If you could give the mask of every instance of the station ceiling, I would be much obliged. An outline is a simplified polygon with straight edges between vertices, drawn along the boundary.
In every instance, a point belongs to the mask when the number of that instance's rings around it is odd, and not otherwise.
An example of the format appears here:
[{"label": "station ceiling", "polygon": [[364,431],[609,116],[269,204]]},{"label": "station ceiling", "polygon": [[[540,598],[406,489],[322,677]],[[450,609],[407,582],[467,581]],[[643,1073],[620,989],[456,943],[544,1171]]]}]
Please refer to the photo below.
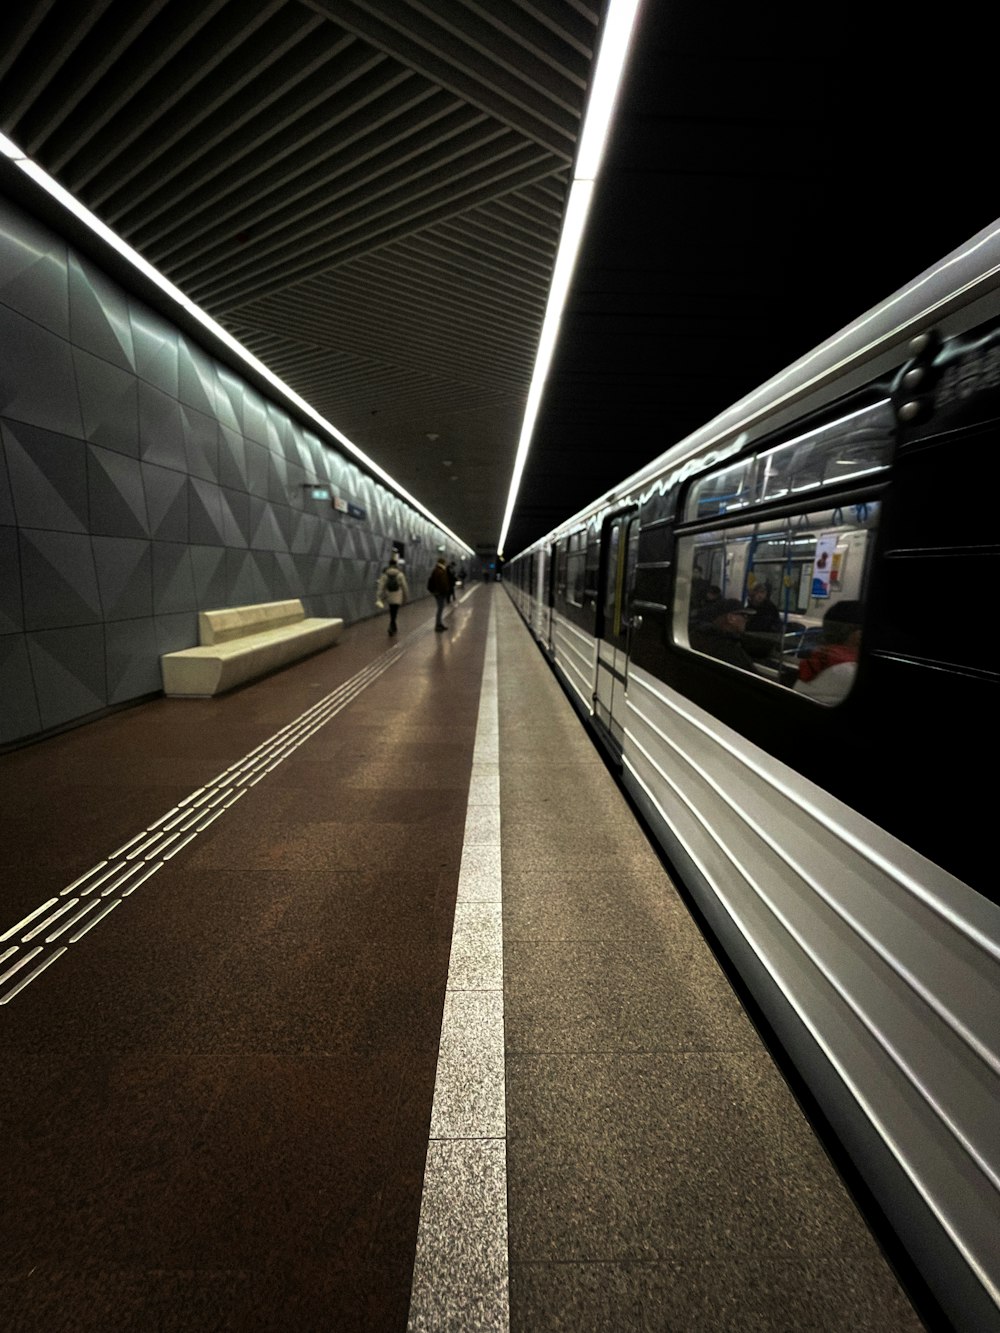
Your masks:
[{"label": "station ceiling", "polygon": [[[473,548],[496,548],[606,0],[201,0],[13,0],[0,19],[0,129]],[[505,550],[511,556],[992,222],[1000,212],[993,175],[988,70],[979,86],[975,36],[964,42],[960,85],[954,82],[943,35],[891,32],[800,6],[711,6],[700,0],[644,0],[615,122]]]}]

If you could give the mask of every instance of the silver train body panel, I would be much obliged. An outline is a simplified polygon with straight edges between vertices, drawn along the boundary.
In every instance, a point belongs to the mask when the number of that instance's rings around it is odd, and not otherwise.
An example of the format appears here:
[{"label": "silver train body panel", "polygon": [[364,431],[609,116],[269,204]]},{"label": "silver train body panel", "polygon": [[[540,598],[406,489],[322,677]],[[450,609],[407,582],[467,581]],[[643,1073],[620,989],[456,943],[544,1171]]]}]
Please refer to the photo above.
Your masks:
[{"label": "silver train body panel", "polygon": [[[627,650],[580,627],[547,597],[559,542],[601,519],[719,463],[811,411],[904,366],[929,329],[942,341],[1000,318],[1000,226],[988,229],[872,311],[517,557],[506,574],[508,590],[578,709],[621,765],[621,780],[920,1273],[957,1330],[1000,1330],[1000,906],[796,768],[748,739],[701,703],[630,660]],[[517,579],[518,563],[531,557],[532,579]],[[858,766],[875,762],[875,749],[856,756]],[[929,771],[927,780],[948,783],[953,777]],[[972,768],[959,782],[984,781]]]}]

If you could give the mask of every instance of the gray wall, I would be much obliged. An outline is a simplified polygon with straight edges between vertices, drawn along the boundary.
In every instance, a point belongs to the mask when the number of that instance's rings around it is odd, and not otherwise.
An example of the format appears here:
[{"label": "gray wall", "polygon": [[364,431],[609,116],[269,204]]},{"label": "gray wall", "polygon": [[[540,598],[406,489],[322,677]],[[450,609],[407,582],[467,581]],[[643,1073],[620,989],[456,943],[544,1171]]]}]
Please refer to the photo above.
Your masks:
[{"label": "gray wall", "polygon": [[[308,614],[356,620],[372,615],[374,582],[395,538],[405,540],[413,592],[420,594],[442,535],[435,527],[202,348],[17,207],[0,198],[0,744],[17,743],[161,689],[159,654],[196,643],[198,610],[301,596]],[[365,509],[362,521],[305,498],[304,482],[328,481],[334,494]]]}]

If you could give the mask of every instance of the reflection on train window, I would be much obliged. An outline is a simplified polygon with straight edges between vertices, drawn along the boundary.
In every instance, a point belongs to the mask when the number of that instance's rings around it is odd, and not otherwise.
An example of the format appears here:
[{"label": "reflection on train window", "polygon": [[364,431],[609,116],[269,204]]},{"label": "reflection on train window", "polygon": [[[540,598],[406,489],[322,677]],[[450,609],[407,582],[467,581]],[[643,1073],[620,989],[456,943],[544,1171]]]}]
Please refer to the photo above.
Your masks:
[{"label": "reflection on train window", "polygon": [[879,516],[879,502],[805,512],[794,517],[741,523],[680,538],[677,548],[678,575],[673,613],[674,639],[681,645],[782,685],[824,705],[838,704],[849,693],[855,676],[862,628],[866,577]]},{"label": "reflection on train window", "polygon": [[615,612],[618,601],[620,585],[619,562],[619,552],[622,524],[623,520],[619,518],[611,524],[608,534],[607,566],[603,610],[605,626],[612,633],[617,633]]},{"label": "reflection on train window", "polygon": [[891,403],[886,401],[862,410],[781,444],[758,455],[754,502],[761,503],[833,483],[853,482],[889,467],[894,443],[894,415]]},{"label": "reflection on train window", "polygon": [[591,523],[591,530],[588,535],[586,554],[585,583],[581,605],[589,609],[596,618],[599,594],[598,590],[601,540],[600,539],[600,524],[596,520]]},{"label": "reflection on train window", "polygon": [[634,509],[614,516],[606,524],[606,555],[602,634],[607,641],[616,642],[623,650],[626,646],[625,637],[628,626],[626,610],[634,584],[638,547],[639,522]]},{"label": "reflection on train window", "polygon": [[684,507],[684,520],[689,521],[731,514],[747,507],[793,495],[821,486],[851,482],[874,474],[890,466],[895,437],[895,420],[890,400],[867,406],[753,456],[748,456],[697,479],[690,488]]},{"label": "reflection on train window", "polygon": [[752,484],[756,460],[751,457],[743,459],[726,469],[708,474],[694,483],[689,492],[685,507],[684,519],[702,519],[744,508],[752,498]]},{"label": "reflection on train window", "polygon": [[582,531],[570,535],[566,565],[566,577],[567,581],[566,594],[567,600],[571,605],[578,606],[583,605],[586,582],[586,533]]},{"label": "reflection on train window", "polygon": [[555,594],[557,601],[566,599],[567,593],[567,555],[564,543],[557,546],[556,557],[556,571]]}]

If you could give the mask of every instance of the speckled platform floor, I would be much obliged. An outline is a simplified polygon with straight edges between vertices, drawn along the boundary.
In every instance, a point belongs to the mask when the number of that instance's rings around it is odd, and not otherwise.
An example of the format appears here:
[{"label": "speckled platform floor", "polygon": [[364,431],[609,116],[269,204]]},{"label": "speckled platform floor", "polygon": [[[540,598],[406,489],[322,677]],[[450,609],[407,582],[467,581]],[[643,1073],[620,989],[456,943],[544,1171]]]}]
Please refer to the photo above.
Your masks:
[{"label": "speckled platform floor", "polygon": [[[1,933],[54,897],[55,903],[0,946],[0,954],[70,901],[79,903],[21,947],[36,947],[87,904],[118,906],[70,945],[88,917],[45,946],[66,951],[0,1010],[0,1325],[6,1333],[178,1333],[403,1329],[406,1322],[486,635],[486,593],[451,612],[451,631],[435,635],[428,602],[403,609],[400,636],[389,640],[383,618],[350,628],[336,647],[217,700],[156,700],[0,758],[5,873],[0,894]],[[244,790],[175,854],[129,860],[129,841],[200,791],[235,792]],[[330,719],[300,744],[283,745],[263,777],[239,762],[330,697]],[[95,866],[117,863],[160,867],[132,893],[100,898],[107,883],[61,892]],[[337,690],[380,663],[388,668],[337,712]]]},{"label": "speckled platform floor", "polygon": [[[435,636],[425,605],[405,609],[399,639],[388,641],[383,620],[352,627],[335,648],[218,700],[157,700],[0,758],[4,871],[0,895],[2,973],[37,947],[23,971],[0,985],[0,1326],[7,1333],[403,1332],[406,1328],[547,1330],[872,1330],[911,1333],[922,1326],[501,587],[479,587],[452,614],[452,630]],[[497,1230],[486,1215],[456,1230],[447,1195],[425,1202],[426,1179],[464,1181],[483,1208],[506,1205],[509,1287],[487,1306],[456,1284],[459,1260]],[[503,1101],[490,1101],[441,1028],[457,1015],[478,1040],[504,1042]],[[410,1309],[422,1197],[431,1234],[421,1280],[448,1299]],[[461,1118],[479,1096],[483,1139],[462,1139]],[[52,963],[13,996],[15,982],[47,959]],[[484,678],[493,681],[493,724],[484,710]],[[495,905],[476,887],[496,881],[503,891]]]},{"label": "speckled platform floor", "polygon": [[569,1333],[746,1333],[914,1333],[923,1326],[711,953],[552,674],[508,601],[497,606],[506,1042],[510,1326],[514,1333],[565,1330]]}]

